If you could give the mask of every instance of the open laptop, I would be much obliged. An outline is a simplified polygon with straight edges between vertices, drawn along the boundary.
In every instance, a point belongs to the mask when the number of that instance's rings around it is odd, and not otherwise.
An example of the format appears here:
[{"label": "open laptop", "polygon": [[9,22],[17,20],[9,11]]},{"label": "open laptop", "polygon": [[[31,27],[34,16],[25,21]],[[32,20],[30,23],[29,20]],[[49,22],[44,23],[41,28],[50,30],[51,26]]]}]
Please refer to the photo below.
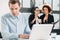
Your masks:
[{"label": "open laptop", "polygon": [[33,25],[33,26],[30,36],[29,40],[47,40],[49,38],[53,25],[54,24],[37,24]]}]

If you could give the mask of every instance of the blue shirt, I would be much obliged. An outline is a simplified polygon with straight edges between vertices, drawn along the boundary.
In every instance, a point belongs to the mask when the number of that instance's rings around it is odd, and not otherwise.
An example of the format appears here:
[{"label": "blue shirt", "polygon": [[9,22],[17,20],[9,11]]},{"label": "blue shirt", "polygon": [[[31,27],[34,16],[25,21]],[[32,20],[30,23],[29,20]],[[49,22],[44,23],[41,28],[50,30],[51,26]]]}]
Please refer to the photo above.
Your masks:
[{"label": "blue shirt", "polygon": [[27,22],[25,15],[20,13],[18,16],[14,16],[10,14],[12,13],[9,13],[3,16],[2,17],[1,21],[2,25],[1,24],[2,27],[1,28],[2,32],[1,30],[2,36],[2,37],[6,39],[7,38],[18,38],[19,33],[20,34],[23,34],[28,33],[26,34],[30,33],[30,29]]}]

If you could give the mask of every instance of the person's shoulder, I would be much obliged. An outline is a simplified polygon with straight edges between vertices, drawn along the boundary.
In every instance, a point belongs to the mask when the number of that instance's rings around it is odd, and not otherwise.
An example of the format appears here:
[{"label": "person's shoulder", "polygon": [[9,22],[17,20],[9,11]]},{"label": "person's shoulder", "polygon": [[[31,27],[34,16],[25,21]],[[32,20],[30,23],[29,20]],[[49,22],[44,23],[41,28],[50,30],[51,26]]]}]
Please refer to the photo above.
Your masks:
[{"label": "person's shoulder", "polygon": [[51,14],[48,15],[51,17],[53,17],[53,15]]},{"label": "person's shoulder", "polygon": [[30,14],[29,18],[30,17],[34,17],[34,14]]},{"label": "person's shoulder", "polygon": [[24,13],[20,13],[20,17],[25,17],[27,15]]},{"label": "person's shoulder", "polygon": [[43,18],[44,16],[44,14],[43,14],[38,18]]},{"label": "person's shoulder", "polygon": [[34,16],[34,14],[29,15],[32,16]]},{"label": "person's shoulder", "polygon": [[10,13],[6,13],[8,14],[5,14],[1,17],[4,18],[8,18],[10,15]]},{"label": "person's shoulder", "polygon": [[27,19],[26,14],[25,13],[21,13],[20,16],[20,18],[25,19],[23,20]]}]

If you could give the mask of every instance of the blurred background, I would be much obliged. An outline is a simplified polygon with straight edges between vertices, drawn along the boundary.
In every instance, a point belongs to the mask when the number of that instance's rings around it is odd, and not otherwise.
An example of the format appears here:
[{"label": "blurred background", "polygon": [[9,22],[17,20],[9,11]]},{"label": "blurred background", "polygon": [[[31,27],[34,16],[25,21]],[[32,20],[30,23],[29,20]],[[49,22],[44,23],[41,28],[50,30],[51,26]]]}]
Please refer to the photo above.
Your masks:
[{"label": "blurred background", "polygon": [[[52,13],[54,17],[54,21],[56,21],[60,19],[60,0],[20,0],[21,4],[21,12],[25,14],[26,14],[27,19],[28,19],[30,14],[31,14],[31,8],[37,6],[39,6],[40,9],[42,9],[43,4],[49,4],[52,8],[53,12],[52,10]],[[10,12],[8,5],[8,1],[10,0],[0,0],[0,32],[1,30],[1,16],[9,12]],[[59,22],[55,25],[54,29],[60,29],[60,22]],[[41,12],[41,14],[42,14],[42,13]]]}]

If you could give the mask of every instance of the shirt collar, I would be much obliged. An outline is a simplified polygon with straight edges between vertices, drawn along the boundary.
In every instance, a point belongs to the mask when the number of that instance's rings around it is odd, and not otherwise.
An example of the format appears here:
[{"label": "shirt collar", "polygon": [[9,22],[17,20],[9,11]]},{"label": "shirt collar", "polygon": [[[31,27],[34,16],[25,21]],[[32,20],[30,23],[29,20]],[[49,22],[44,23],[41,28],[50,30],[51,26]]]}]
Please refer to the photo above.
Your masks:
[{"label": "shirt collar", "polygon": [[17,17],[18,19],[21,14],[20,11],[18,16],[15,16],[11,13],[10,13],[13,18],[16,18]]}]

